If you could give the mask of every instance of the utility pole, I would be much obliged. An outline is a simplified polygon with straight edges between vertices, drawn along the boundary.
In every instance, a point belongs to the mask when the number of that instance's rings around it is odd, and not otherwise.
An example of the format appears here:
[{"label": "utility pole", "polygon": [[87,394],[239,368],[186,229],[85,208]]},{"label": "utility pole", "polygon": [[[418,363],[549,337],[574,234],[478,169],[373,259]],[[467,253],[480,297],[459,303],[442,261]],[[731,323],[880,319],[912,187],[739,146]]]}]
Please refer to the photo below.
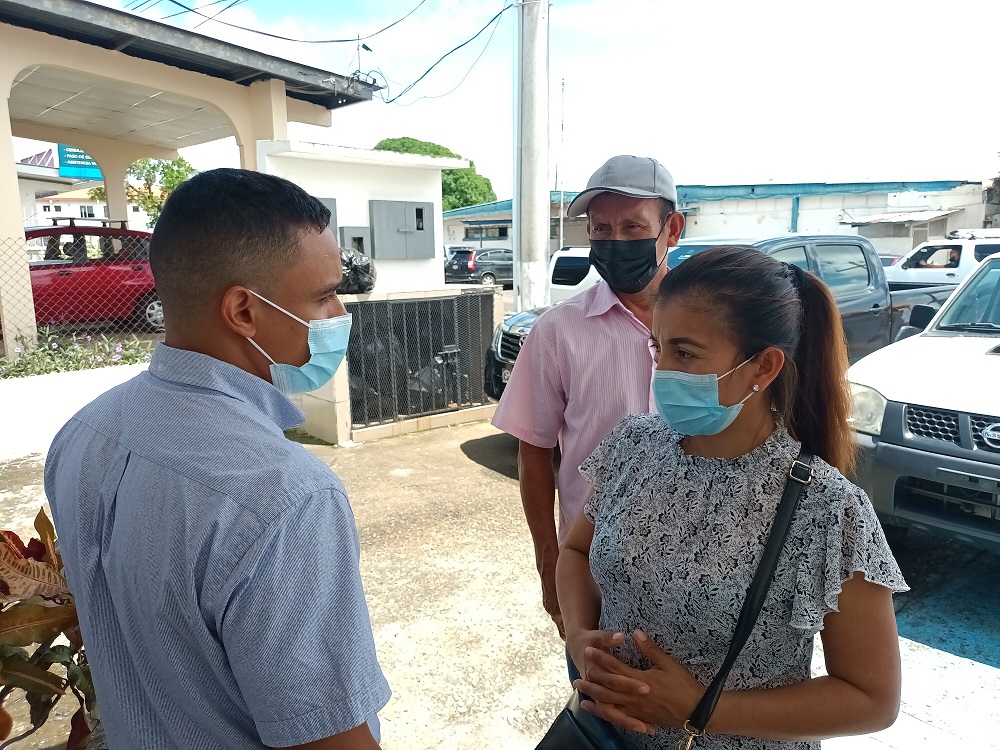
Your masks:
[{"label": "utility pole", "polygon": [[515,162],[513,216],[516,309],[520,311],[546,305],[549,297],[548,276],[550,221],[550,197],[548,187],[549,139],[548,18],[549,11],[548,0],[518,0],[518,12],[515,111]]},{"label": "utility pole", "polygon": [[557,251],[562,250],[565,244],[564,235],[564,219],[565,209],[564,192],[559,175],[559,168],[562,163],[564,156],[564,147],[565,139],[564,135],[565,127],[565,79],[563,78],[561,82],[560,119],[560,137],[559,158],[556,165],[556,189],[560,193],[559,216],[559,240]]}]

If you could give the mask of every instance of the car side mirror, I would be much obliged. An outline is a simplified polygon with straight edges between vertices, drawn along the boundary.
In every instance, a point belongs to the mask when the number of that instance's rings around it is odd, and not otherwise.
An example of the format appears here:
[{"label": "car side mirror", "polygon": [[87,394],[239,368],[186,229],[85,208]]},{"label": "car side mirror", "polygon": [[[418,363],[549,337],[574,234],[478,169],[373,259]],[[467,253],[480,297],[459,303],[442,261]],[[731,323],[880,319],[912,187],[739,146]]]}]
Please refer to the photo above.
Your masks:
[{"label": "car side mirror", "polygon": [[925,330],[937,313],[936,309],[927,305],[918,304],[913,306],[910,312],[908,323],[908,327],[916,328],[919,332]]}]

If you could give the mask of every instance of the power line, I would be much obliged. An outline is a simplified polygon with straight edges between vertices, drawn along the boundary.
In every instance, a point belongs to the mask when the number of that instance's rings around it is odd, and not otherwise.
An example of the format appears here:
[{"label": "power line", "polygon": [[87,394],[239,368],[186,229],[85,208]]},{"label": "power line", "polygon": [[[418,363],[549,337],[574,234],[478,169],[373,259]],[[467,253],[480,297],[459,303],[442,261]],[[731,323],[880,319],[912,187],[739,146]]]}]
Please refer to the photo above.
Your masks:
[{"label": "power line", "polygon": [[247,0],[233,0],[229,4],[209,19],[204,19],[194,26],[191,30],[195,30],[211,20],[217,20],[219,16],[220,16],[228,10],[246,1]]},{"label": "power line", "polygon": [[[265,31],[223,21],[215,21],[221,25],[240,30],[283,41],[306,44],[316,44],[355,43],[372,38],[392,28],[412,15],[428,0],[421,0],[418,4],[406,15],[381,29],[369,35],[344,39],[308,40],[298,39],[270,33]],[[207,15],[176,0],[167,0],[172,4],[180,8],[185,12],[193,13],[206,19],[213,21],[213,17]]]},{"label": "power line", "polygon": [[398,106],[410,106],[424,99],[437,99],[446,97],[455,92],[458,88],[462,86],[485,53],[491,42],[499,25],[501,15],[506,9],[497,15],[491,23],[496,22],[485,45],[462,78],[452,89],[445,93],[438,95],[427,95],[419,97],[413,101]]},{"label": "power line", "polygon": [[[179,16],[183,15],[190,12],[186,10],[182,10],[166,16],[164,16],[162,20],[167,20]],[[222,4],[223,2],[227,2],[227,0],[211,0],[213,1],[201,6],[202,10],[212,6]]]},{"label": "power line", "polygon": [[[514,4],[508,4],[498,13],[472,37],[443,55],[417,79],[406,87],[401,93],[392,98],[385,99],[385,103],[393,103],[413,89],[418,84],[445,59],[454,53],[471,43],[504,14],[508,10],[512,8]],[[174,2],[177,0],[170,0]]]}]

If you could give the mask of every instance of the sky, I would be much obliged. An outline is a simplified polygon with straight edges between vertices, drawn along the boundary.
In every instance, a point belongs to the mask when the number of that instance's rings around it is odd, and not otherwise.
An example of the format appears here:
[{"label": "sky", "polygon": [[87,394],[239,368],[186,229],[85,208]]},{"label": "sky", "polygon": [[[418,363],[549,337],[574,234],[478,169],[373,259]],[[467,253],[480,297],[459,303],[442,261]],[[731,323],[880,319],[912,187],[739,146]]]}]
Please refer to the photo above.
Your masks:
[{"label": "sky", "polygon": [[[863,0],[666,2],[654,0],[559,0],[550,6],[550,184],[569,190],[581,190],[592,172],[616,152],[653,156],[670,169],[679,185],[819,181],[990,179],[1000,174],[1000,59],[994,42],[1000,30],[1000,4],[992,0]],[[447,59],[397,103],[367,102],[335,110],[331,129],[290,124],[290,138],[369,148],[383,138],[405,136],[437,142],[474,161],[501,199],[511,197],[513,180],[513,125],[516,7],[504,12],[496,26]],[[446,52],[469,38],[505,5],[499,0],[425,0],[409,18],[365,43],[373,50],[357,52],[356,44],[302,44],[274,40],[207,21],[196,32],[342,74],[376,71],[389,80],[388,96],[395,96]],[[225,11],[220,20],[298,39],[349,38],[371,33],[413,11],[419,0],[296,0],[248,0]],[[235,144],[231,140],[183,150],[196,167],[239,166]],[[178,11],[172,0],[156,0],[138,14],[158,20]],[[191,29],[205,19],[186,13],[164,21]],[[198,4],[209,15],[229,5],[200,0]],[[18,157],[32,153],[31,144],[20,144]],[[102,4],[122,8],[123,0],[100,0]]]}]

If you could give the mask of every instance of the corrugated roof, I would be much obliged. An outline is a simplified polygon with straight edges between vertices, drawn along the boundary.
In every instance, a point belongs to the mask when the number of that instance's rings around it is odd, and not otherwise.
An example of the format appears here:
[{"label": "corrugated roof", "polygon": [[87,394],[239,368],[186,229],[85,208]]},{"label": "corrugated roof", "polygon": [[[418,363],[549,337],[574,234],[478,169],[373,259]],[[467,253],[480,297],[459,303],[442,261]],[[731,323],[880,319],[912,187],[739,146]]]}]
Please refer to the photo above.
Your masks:
[{"label": "corrugated roof", "polygon": [[857,227],[878,224],[926,223],[959,212],[962,208],[935,210],[931,209],[877,214],[863,217],[844,219],[840,223]]},{"label": "corrugated roof", "polygon": [[[775,183],[732,185],[679,185],[677,189],[680,206],[684,211],[687,204],[706,201],[745,200],[830,195],[915,192],[920,193],[946,192],[965,185],[975,184],[982,185],[980,181],[954,180],[940,181],[904,181],[837,183]],[[444,212],[444,219],[487,216],[512,212],[512,200],[506,200],[476,205]],[[566,191],[563,195],[567,206],[580,193]],[[560,191],[551,191],[550,200],[554,205],[560,202]]]}]

